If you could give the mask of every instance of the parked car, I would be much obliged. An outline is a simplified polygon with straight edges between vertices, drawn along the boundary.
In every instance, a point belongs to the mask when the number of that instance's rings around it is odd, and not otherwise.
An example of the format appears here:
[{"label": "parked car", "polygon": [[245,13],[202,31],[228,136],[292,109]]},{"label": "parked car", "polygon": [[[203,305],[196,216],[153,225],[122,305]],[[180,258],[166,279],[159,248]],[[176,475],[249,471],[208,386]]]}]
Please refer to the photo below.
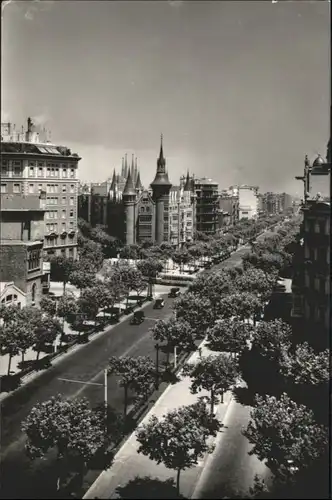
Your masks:
[{"label": "parked car", "polygon": [[180,288],[178,287],[173,287],[172,289],[171,287],[170,293],[169,291],[168,297],[173,298],[174,298],[180,295]]},{"label": "parked car", "polygon": [[157,298],[155,302],[153,307],[155,308],[153,309],[159,309],[164,307],[165,303],[163,298]]},{"label": "parked car", "polygon": [[144,311],[140,311],[142,310],[134,312],[134,314],[131,321],[131,324],[139,324],[143,322],[145,318],[145,316]]}]

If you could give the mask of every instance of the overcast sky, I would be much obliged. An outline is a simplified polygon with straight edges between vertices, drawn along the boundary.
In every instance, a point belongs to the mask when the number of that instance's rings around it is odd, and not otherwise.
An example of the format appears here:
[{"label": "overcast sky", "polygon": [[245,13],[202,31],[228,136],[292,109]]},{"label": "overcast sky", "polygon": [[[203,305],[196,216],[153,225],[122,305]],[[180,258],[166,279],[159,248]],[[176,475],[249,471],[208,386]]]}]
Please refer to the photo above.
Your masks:
[{"label": "overcast sky", "polygon": [[145,186],[153,180],[159,148],[160,132],[164,133],[164,149],[171,182],[177,185],[179,176],[189,168],[197,176],[208,176],[219,182],[221,189],[235,183],[248,183],[260,186],[261,191],[302,192],[302,186],[293,177],[302,172],[304,153],[313,158],[318,151],[325,155],[329,131],[330,47],[329,2],[316,2],[224,1],[74,1],[7,1],[2,13],[2,118],[21,126],[30,115],[52,130],[52,140],[70,147],[84,158],[80,161],[80,178],[84,181],[101,181],[112,174],[113,167],[119,168],[125,152],[137,155]]}]

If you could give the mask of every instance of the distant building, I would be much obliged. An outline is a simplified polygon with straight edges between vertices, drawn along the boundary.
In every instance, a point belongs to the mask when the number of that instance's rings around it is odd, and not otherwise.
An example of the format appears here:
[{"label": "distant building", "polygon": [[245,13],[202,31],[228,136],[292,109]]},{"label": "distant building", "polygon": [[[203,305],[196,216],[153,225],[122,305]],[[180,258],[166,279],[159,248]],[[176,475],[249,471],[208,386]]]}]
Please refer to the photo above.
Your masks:
[{"label": "distant building", "polygon": [[258,196],[259,200],[259,210],[265,213],[270,215],[274,215],[283,213],[287,213],[292,207],[293,201],[292,196],[286,193],[281,193],[267,192]]},{"label": "distant building", "polygon": [[198,232],[202,232],[208,235],[212,235],[216,234],[218,227],[218,192],[219,188],[218,184],[211,179],[203,177],[205,178],[194,179],[194,186],[196,198],[195,212],[196,218],[196,229]]},{"label": "distant building", "polygon": [[319,155],[311,166],[307,158],[305,160],[304,176],[297,179],[304,181],[304,202],[302,206],[303,217],[302,230],[302,241],[297,250],[293,264],[294,272],[292,285],[293,299],[292,317],[296,325],[301,329],[308,331],[313,337],[313,342],[323,340],[323,346],[327,346],[329,342],[330,330],[330,234],[331,212],[331,194],[330,190],[331,174],[331,158],[325,160]]},{"label": "distant building", "polygon": [[239,208],[239,220],[244,219],[253,219],[257,217],[258,213],[258,196],[257,198],[258,191],[258,187],[254,186],[240,185],[242,186],[238,186]]},{"label": "distant building", "polygon": [[162,140],[155,178],[148,189],[144,188],[141,182],[137,159],[132,158],[131,166],[128,165],[127,154],[122,160],[121,174],[117,174],[114,170],[112,179],[98,185],[93,184],[89,187],[82,188],[79,198],[79,216],[93,225],[102,224],[107,226],[109,234],[118,238],[126,244],[139,243],[144,241],[169,242],[176,246],[181,246],[184,241],[192,238],[195,225],[194,206],[195,195],[193,181],[188,172],[186,181],[182,180],[182,185],[173,188],[168,178],[163,150]]},{"label": "distant building", "polygon": [[2,124],[1,129],[2,134],[1,155],[1,194],[11,194],[29,196],[35,196],[42,191],[46,191],[45,235],[44,250],[49,256],[60,255],[76,258],[77,252],[77,210],[78,180],[77,175],[78,163],[81,158],[67,147],[53,144],[48,140],[44,130],[42,135],[38,133],[30,118],[28,118],[27,131],[18,133],[10,123]]},{"label": "distant building", "polygon": [[234,193],[230,190],[226,191],[222,191],[219,195],[218,202],[219,202],[218,221],[218,226],[220,230],[222,227],[235,224],[239,219],[239,200],[238,195],[232,194]]},{"label": "distant building", "polygon": [[14,303],[21,306],[30,305],[39,305],[43,289],[43,285],[48,286],[49,274],[45,274],[43,267],[44,218],[46,201],[45,193],[43,192],[39,195],[24,195],[14,194],[8,195],[4,193],[1,197],[1,229],[0,252],[0,280],[1,284],[0,297],[1,304],[8,305]]}]

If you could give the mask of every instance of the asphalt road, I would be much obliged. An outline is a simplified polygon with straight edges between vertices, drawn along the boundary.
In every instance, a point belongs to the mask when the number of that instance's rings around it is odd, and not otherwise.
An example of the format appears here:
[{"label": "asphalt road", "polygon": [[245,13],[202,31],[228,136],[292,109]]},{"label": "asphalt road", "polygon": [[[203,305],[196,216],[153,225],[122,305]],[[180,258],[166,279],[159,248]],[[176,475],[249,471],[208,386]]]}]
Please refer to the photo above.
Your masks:
[{"label": "asphalt road", "polygon": [[228,408],[226,416],[223,422],[225,426],[216,443],[216,447],[214,451],[208,458],[205,464],[204,469],[197,484],[192,498],[201,499],[218,499],[226,497],[231,498],[242,498],[249,493],[249,488],[253,486],[255,473],[263,479],[268,480],[269,476],[269,469],[255,456],[248,456],[251,446],[247,440],[241,433],[241,429],[246,428],[250,417],[250,407],[241,405],[233,399]]},{"label": "asphalt road", "polygon": [[[107,365],[110,356],[138,356],[143,355],[155,358],[155,352],[154,343],[148,330],[154,323],[153,319],[147,319],[140,325],[131,326],[128,319],[96,339],[86,344],[69,356],[65,357],[39,377],[22,387],[2,402],[1,421],[1,482],[0,493],[2,498],[52,498],[54,482],[49,474],[51,470],[51,460],[38,461],[32,462],[26,457],[24,449],[25,440],[20,428],[22,422],[36,403],[42,402],[59,393],[68,398],[73,398],[78,396],[87,398],[93,406],[103,401],[103,388],[91,385],[82,385],[60,381],[58,377],[63,378],[91,382],[103,383],[103,370]],[[120,412],[123,408],[123,389],[119,388],[115,377],[108,377],[108,401],[111,406]],[[171,307],[173,300],[167,298],[163,309],[155,311],[150,303],[145,309],[146,318],[165,318],[171,314]],[[228,259],[214,268],[231,267],[241,264],[241,257],[249,250],[242,248]]]}]

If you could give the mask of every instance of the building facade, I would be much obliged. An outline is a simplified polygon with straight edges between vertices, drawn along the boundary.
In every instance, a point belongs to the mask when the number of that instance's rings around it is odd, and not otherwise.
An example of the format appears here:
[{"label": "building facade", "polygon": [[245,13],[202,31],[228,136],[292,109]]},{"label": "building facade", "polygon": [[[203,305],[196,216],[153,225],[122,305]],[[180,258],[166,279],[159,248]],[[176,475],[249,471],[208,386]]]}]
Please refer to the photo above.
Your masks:
[{"label": "building facade", "polygon": [[238,196],[234,194],[230,191],[223,191],[219,194],[218,203],[219,201],[218,222],[218,226],[221,230],[223,227],[236,224],[239,219],[239,200]]},{"label": "building facade", "polygon": [[323,340],[322,345],[327,346],[330,333],[330,243],[331,201],[330,185],[331,179],[331,162],[319,156],[307,170],[305,164],[304,181],[304,202],[302,206],[303,220],[301,231],[302,240],[298,247],[294,262],[294,273],[292,285],[293,300],[292,315],[295,325],[312,334],[314,344]]},{"label": "building facade", "polygon": [[211,179],[205,178],[195,179],[192,181],[194,182],[195,200],[196,201],[195,206],[196,230],[207,235],[213,235],[217,233],[218,225],[218,192],[219,188],[218,184]]},{"label": "building facade", "polygon": [[77,215],[78,179],[77,171],[80,158],[77,154],[73,154],[68,147],[55,145],[49,142],[43,142],[29,117],[26,134],[5,134],[12,131],[6,123],[2,128],[1,163],[1,194],[11,194],[29,196],[37,196],[41,191],[46,191],[45,233],[44,250],[49,256],[60,255],[76,258],[77,254]]},{"label": "building facade", "polygon": [[183,176],[180,181],[180,186],[173,187],[168,178],[162,140],[161,144],[155,177],[148,189],[144,188],[141,182],[139,169],[137,165],[137,158],[132,157],[131,166],[128,165],[127,154],[122,160],[121,174],[117,174],[114,170],[112,179],[98,186],[98,192],[94,184],[88,189],[82,190],[79,199],[79,216],[94,226],[100,224],[107,225],[109,234],[121,240],[126,244],[140,243],[146,241],[155,241],[159,244],[164,241],[170,242],[175,246],[179,247],[186,241],[192,239],[195,226],[195,195],[193,179],[187,174],[186,180]]},{"label": "building facade", "polygon": [[239,207],[239,220],[244,219],[253,219],[257,217],[258,213],[258,187],[253,186],[242,185],[238,187]]},{"label": "building facade", "polygon": [[292,196],[286,193],[280,193],[266,192],[266,193],[259,195],[259,211],[260,211],[266,214],[273,215],[289,212],[292,208],[293,201]]},{"label": "building facade", "polygon": [[42,192],[39,197],[35,195],[27,196],[15,194],[1,196],[1,225],[0,258],[1,303],[7,305],[14,303],[24,306],[29,305],[38,306],[43,292],[43,285],[49,276],[44,274],[43,265],[44,217],[46,205],[46,193]]}]

